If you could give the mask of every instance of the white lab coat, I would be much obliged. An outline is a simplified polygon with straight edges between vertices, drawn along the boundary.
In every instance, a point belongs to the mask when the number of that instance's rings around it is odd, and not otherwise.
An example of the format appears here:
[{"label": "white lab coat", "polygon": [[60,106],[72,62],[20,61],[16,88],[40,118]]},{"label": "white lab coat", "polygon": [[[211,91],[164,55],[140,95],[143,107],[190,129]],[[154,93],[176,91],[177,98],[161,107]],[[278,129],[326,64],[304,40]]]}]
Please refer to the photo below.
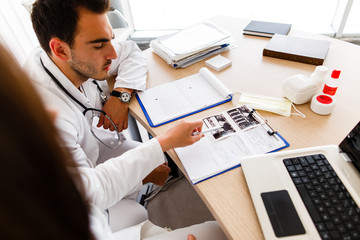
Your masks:
[{"label": "white lab coat", "polygon": [[[110,231],[104,211],[126,196],[137,190],[143,179],[156,167],[164,163],[164,156],[160,145],[155,138],[134,149],[128,151],[120,156],[112,158],[97,166],[100,151],[106,151],[106,147],[99,143],[91,133],[89,123],[82,113],[84,109],[71,99],[62,91],[45,71],[40,62],[40,58],[45,66],[72,95],[85,106],[100,109],[102,108],[98,91],[96,86],[90,79],[82,85],[85,95],[80,92],[65,76],[42,49],[35,49],[24,66],[26,72],[30,75],[46,106],[56,109],[58,113],[56,123],[65,146],[69,150],[79,167],[86,191],[86,197],[97,217],[104,215],[99,218],[92,218],[91,225],[95,232],[99,232],[95,229],[102,229],[104,233]],[[123,87],[138,90],[144,90],[146,86],[146,65],[144,56],[133,41],[115,43],[114,47],[119,57],[112,62],[112,67],[110,74],[118,74],[116,80],[115,87]],[[104,91],[108,91],[107,82],[101,80],[100,85]],[[140,227],[136,227],[132,234],[138,235]]]}]

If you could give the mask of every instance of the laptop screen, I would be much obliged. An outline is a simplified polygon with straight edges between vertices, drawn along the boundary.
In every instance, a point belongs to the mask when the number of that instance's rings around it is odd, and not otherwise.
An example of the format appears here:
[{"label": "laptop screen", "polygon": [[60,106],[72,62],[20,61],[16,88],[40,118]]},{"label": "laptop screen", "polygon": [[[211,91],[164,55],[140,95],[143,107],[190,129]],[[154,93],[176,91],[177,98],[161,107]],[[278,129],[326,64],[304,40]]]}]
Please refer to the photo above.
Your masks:
[{"label": "laptop screen", "polygon": [[344,152],[348,155],[355,166],[360,173],[360,122],[358,122],[358,123],[346,137],[340,144],[339,146],[343,152]]}]

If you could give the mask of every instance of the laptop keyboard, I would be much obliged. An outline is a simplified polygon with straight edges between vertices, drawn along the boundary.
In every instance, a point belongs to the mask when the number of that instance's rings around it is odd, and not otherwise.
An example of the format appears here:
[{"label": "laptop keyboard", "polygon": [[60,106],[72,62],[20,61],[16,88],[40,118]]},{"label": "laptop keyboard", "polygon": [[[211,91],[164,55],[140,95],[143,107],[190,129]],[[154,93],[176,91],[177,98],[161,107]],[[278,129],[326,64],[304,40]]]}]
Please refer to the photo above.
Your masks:
[{"label": "laptop keyboard", "polygon": [[339,178],[323,154],[311,155],[293,158],[284,159],[283,161],[313,221],[322,239],[360,239],[360,209],[356,204]]}]

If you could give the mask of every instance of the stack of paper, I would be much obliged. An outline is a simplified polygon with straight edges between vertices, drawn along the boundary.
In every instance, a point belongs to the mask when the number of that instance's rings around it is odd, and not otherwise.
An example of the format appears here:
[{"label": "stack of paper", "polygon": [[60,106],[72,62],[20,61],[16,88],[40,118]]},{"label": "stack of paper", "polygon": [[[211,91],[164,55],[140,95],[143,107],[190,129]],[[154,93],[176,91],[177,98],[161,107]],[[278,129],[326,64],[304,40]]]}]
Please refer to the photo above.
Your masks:
[{"label": "stack of paper", "polygon": [[228,50],[234,47],[230,44],[235,40],[232,39],[230,34],[217,26],[209,22],[203,22],[169,35],[163,36],[151,41],[150,45],[154,52],[166,61],[170,65],[175,68],[184,68],[192,64],[214,55]]}]

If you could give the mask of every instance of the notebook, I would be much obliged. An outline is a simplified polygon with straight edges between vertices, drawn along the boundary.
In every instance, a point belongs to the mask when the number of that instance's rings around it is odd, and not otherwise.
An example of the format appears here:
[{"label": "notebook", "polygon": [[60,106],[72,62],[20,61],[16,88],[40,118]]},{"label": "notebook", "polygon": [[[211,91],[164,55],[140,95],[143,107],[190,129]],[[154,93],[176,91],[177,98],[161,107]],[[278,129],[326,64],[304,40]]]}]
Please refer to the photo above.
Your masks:
[{"label": "notebook", "polygon": [[322,65],[328,53],[330,46],[331,42],[323,40],[304,38],[300,37],[286,36],[279,34],[275,34],[265,47],[264,46],[263,52],[263,56],[265,56],[287,60],[309,64],[316,65]]},{"label": "notebook", "polygon": [[243,30],[243,34],[246,35],[269,37],[271,38],[275,33],[285,35],[287,35],[291,28],[291,24],[280,23],[272,22],[258,21],[252,20]]},{"label": "notebook", "polygon": [[157,127],[162,125],[185,117],[196,113],[205,110],[232,100],[231,92],[211,71],[204,67],[199,70],[199,73],[154,87],[141,92],[136,93],[136,97],[151,127]]},{"label": "notebook", "polygon": [[338,146],[329,145],[285,151],[263,155],[250,156],[242,159],[241,164],[264,235],[266,239],[360,239],[360,121]]}]

